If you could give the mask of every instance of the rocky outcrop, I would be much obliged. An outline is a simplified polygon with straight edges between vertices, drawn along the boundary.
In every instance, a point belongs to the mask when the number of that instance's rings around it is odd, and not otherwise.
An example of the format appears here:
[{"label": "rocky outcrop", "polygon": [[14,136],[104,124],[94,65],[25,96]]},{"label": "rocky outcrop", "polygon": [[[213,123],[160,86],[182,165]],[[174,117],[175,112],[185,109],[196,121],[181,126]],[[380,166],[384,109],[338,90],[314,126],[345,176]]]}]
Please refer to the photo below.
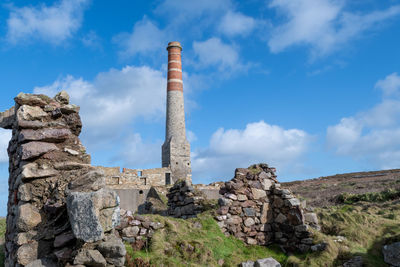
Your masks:
[{"label": "rocky outcrop", "polygon": [[220,194],[224,196],[219,199],[219,207],[216,218],[223,232],[227,235],[233,235],[238,238],[251,245],[265,245],[273,243],[277,243],[287,250],[297,250],[303,252],[310,250],[313,243],[312,234],[309,230],[309,226],[305,224],[304,213],[299,200],[293,196],[289,190],[281,188],[276,178],[275,172],[275,168],[269,168],[267,164],[259,164],[248,167],[248,169],[236,169],[234,178],[226,183],[220,190]]},{"label": "rocky outcrop", "polygon": [[181,180],[175,183],[173,187],[171,187],[167,195],[168,199],[168,215],[175,217],[186,219],[195,217],[204,210],[203,203],[205,198],[201,192],[197,190],[195,190],[193,186],[185,181]]},{"label": "rocky outcrop", "polygon": [[392,266],[400,266],[400,242],[396,242],[396,243],[385,245],[382,250],[384,258],[384,261],[388,264]]},{"label": "rocky outcrop", "polygon": [[7,129],[12,129],[12,138],[8,146],[9,162],[9,190],[5,254],[5,266],[61,266],[76,265],[99,266],[124,266],[125,249],[123,243],[115,234],[114,228],[119,222],[119,200],[115,192],[105,188],[104,174],[96,171],[90,164],[90,157],[78,138],[82,125],[79,114],[79,107],[69,104],[69,97],[66,92],[60,92],[53,100],[45,95],[19,94],[15,99],[15,106],[7,111],[0,114],[0,126]]}]

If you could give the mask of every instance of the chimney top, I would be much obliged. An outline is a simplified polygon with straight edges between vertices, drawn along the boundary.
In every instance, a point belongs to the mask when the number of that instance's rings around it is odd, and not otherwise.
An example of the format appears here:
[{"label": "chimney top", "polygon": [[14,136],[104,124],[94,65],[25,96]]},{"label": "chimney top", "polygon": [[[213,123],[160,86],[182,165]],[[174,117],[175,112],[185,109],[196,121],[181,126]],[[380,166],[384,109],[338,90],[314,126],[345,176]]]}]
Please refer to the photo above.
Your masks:
[{"label": "chimney top", "polygon": [[174,42],[169,42],[167,48],[168,51],[170,49],[168,48],[176,47],[180,48],[181,52],[182,51],[182,47],[180,43],[176,41],[172,41]]}]

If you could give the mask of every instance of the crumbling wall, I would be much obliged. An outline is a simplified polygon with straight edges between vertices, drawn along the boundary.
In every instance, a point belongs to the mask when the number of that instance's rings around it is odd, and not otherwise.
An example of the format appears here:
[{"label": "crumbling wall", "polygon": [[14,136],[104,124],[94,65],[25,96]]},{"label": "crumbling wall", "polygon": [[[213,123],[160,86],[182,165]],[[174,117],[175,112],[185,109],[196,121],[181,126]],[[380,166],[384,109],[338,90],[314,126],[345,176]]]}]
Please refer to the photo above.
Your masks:
[{"label": "crumbling wall", "polygon": [[53,100],[45,95],[19,94],[15,99],[15,106],[8,111],[0,113],[0,126],[12,130],[12,138],[8,146],[9,162],[9,194],[7,210],[7,226],[5,238],[5,266],[69,266],[73,265],[96,266],[123,266],[126,251],[122,242],[113,232],[115,227],[119,222],[119,199],[115,192],[106,188],[104,173],[96,171],[90,164],[90,157],[86,152],[78,137],[81,131],[82,125],[79,114],[79,107],[69,104],[69,97],[63,90]]},{"label": "crumbling wall", "polygon": [[267,245],[275,242],[288,250],[295,250],[305,252],[309,250],[313,244],[312,232],[309,230],[309,226],[305,223],[303,210],[298,199],[294,197],[288,189],[282,189],[276,178],[275,172],[275,168],[269,168],[267,164],[258,164],[249,167],[248,169],[236,169],[234,178],[221,187],[220,194],[224,196],[219,199],[220,208],[218,209],[216,218],[221,229],[228,235],[233,235],[249,244]]},{"label": "crumbling wall", "polygon": [[107,187],[115,189],[130,188],[135,188],[139,186],[146,186],[149,188],[152,186],[163,186],[168,185],[167,181],[166,176],[171,173],[170,168],[165,167],[161,168],[145,169],[133,169],[123,168],[121,173],[120,171],[120,167],[109,167],[97,166],[98,169],[104,171],[106,178]]}]

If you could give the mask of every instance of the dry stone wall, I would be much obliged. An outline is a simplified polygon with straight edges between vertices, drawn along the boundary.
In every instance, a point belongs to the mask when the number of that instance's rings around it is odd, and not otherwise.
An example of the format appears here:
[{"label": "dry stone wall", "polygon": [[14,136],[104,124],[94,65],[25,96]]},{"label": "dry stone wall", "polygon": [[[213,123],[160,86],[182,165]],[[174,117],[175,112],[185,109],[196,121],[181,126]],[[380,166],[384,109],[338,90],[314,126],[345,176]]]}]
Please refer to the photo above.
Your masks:
[{"label": "dry stone wall", "polygon": [[186,219],[195,217],[204,210],[203,204],[205,197],[200,191],[194,189],[192,185],[186,181],[180,180],[175,183],[173,187],[171,187],[167,195],[168,199],[168,215],[175,217]]},{"label": "dry stone wall", "polygon": [[90,157],[86,152],[78,137],[81,131],[82,125],[79,114],[79,107],[69,104],[69,96],[63,90],[53,100],[45,95],[19,94],[15,99],[15,106],[9,110],[0,114],[0,126],[12,130],[12,138],[8,146],[9,162],[9,190],[5,253],[5,266],[123,266],[126,252],[123,244],[114,229],[119,222],[119,199],[115,192],[106,188],[104,173],[98,171],[90,165]]},{"label": "dry stone wall", "polygon": [[303,210],[300,205],[300,201],[292,195],[290,191],[286,189],[282,189],[277,181],[274,168],[269,168],[267,164],[259,164],[251,166],[247,169],[235,169],[235,176],[232,180],[227,182],[220,188],[220,194],[224,196],[219,199],[220,208],[218,209],[216,218],[223,232],[227,235],[233,235],[249,244],[267,245],[275,242],[288,250],[295,250],[304,252],[309,250],[313,244],[312,234],[309,230],[309,226],[305,224]]}]

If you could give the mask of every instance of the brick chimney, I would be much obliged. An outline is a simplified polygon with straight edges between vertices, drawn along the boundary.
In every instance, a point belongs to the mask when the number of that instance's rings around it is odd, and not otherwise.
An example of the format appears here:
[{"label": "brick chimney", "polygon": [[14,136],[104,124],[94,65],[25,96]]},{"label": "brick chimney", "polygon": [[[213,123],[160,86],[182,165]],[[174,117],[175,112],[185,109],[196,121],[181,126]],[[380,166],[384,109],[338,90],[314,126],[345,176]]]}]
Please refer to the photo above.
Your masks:
[{"label": "brick chimney", "polygon": [[166,132],[165,141],[162,147],[162,167],[171,167],[171,181],[172,183],[179,179],[183,179],[191,183],[190,145],[186,138],[185,122],[184,103],[183,88],[182,73],[181,54],[182,48],[179,42],[170,42],[167,47],[168,55],[167,93]]}]

